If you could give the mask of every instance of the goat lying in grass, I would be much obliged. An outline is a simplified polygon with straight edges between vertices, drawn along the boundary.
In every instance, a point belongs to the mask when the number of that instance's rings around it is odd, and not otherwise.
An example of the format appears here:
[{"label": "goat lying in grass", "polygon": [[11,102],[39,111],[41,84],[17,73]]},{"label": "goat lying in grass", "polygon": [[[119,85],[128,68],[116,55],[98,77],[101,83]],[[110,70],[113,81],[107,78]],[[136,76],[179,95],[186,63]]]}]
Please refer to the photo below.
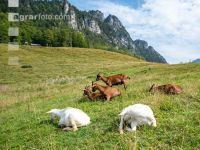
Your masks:
[{"label": "goat lying in grass", "polygon": [[107,84],[108,86],[112,87],[113,85],[117,85],[121,84],[119,85],[123,84],[125,89],[127,88],[127,79],[130,79],[130,77],[126,75],[120,74],[106,77],[102,74],[100,72],[97,76],[96,81],[101,80]]},{"label": "goat lying in grass", "polygon": [[[155,127],[156,127],[156,120],[153,113],[152,109],[149,106],[141,104],[136,104],[129,106],[123,109],[121,113],[119,114],[121,117],[120,125],[119,126],[119,130],[120,134],[123,134],[123,128],[130,132],[136,131],[137,126],[146,124],[151,125]],[[130,127],[130,128],[128,127],[129,125]]]},{"label": "goat lying in grass", "polygon": [[156,92],[157,91],[162,92],[166,94],[178,94],[183,92],[182,88],[180,86],[176,85],[169,84],[163,85],[162,85],[155,87],[155,84],[153,84],[149,91],[150,92]]},{"label": "goat lying in grass", "polygon": [[106,96],[103,94],[99,92],[94,93],[94,91],[93,93],[87,85],[84,90],[84,91],[83,95],[86,96],[87,95],[90,100],[101,99],[106,99]]},{"label": "goat lying in grass", "polygon": [[58,127],[63,128],[64,131],[74,131],[78,130],[78,127],[86,126],[86,125],[90,124],[90,117],[85,113],[82,110],[74,108],[68,107],[69,108],[61,109],[53,109],[48,112],[51,116],[51,120],[54,121],[55,117],[61,118],[60,119],[58,125]]},{"label": "goat lying in grass", "polygon": [[92,91],[95,92],[97,90],[99,90],[101,94],[102,92],[103,96],[104,94],[105,96],[108,101],[114,97],[121,95],[121,93],[118,89],[110,87],[111,86],[102,86],[96,83],[92,82]]}]

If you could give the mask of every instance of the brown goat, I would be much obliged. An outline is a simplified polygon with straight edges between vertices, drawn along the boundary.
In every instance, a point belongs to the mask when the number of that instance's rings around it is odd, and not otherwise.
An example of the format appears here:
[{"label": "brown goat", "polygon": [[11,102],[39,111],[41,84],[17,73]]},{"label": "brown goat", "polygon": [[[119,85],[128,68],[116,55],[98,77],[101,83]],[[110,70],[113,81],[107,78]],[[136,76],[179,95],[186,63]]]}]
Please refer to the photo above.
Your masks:
[{"label": "brown goat", "polygon": [[149,92],[153,91],[153,92],[157,91],[162,92],[166,94],[178,94],[183,92],[182,88],[180,86],[176,85],[169,84],[163,85],[162,85],[155,87],[155,84],[153,84],[150,89]]},{"label": "brown goat", "polygon": [[84,91],[83,95],[86,96],[87,95],[90,100],[101,99],[106,99],[105,95],[99,92],[95,93],[90,90],[89,86],[86,86],[84,90]]},{"label": "brown goat", "polygon": [[111,86],[102,86],[96,83],[93,83],[92,81],[92,91],[95,92],[97,90],[99,90],[101,94],[102,92],[103,96],[104,94],[105,96],[108,101],[114,97],[121,95],[121,93],[118,89],[110,87]]},{"label": "brown goat", "polygon": [[107,84],[108,86],[112,87],[112,85],[117,85],[121,84],[119,85],[123,84],[125,89],[127,88],[127,79],[130,79],[130,77],[126,75],[120,74],[115,75],[106,77],[102,74],[100,72],[97,76],[96,81],[101,80]]}]

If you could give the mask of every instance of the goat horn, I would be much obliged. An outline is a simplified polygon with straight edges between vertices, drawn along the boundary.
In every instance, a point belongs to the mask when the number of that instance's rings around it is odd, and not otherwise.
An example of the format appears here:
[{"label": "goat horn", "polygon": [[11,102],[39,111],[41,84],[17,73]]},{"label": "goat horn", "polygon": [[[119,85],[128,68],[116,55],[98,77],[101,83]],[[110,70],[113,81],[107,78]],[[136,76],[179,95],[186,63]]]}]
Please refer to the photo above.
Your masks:
[{"label": "goat horn", "polygon": [[151,92],[155,85],[154,83],[149,90],[149,92]]}]

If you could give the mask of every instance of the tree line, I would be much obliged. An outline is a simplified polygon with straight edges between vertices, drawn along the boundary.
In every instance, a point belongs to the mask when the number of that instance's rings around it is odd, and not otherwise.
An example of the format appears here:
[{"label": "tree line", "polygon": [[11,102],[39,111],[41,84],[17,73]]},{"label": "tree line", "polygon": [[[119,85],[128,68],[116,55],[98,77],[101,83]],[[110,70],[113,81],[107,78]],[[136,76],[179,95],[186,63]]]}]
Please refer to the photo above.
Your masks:
[{"label": "tree line", "polygon": [[[125,51],[121,49],[122,50],[118,50],[110,43],[108,43],[109,39],[108,40],[104,34],[102,34],[98,35],[88,30],[83,30],[82,32],[76,31],[69,26],[66,22],[60,21],[55,22],[51,21],[44,21],[46,20],[40,21],[28,21],[13,23],[9,23],[8,20],[8,14],[6,13],[0,13],[0,43],[17,42],[22,45],[38,44],[42,46],[61,47],[70,47],[91,48],[103,49],[107,50],[120,52],[125,53]],[[19,27],[19,36],[17,37],[8,37],[8,30],[9,26],[12,27]]]},{"label": "tree line", "polygon": [[83,47],[85,48],[89,46],[87,38],[85,37],[83,33],[76,31],[75,31],[66,25],[54,26],[48,27],[44,24],[48,24],[50,22],[43,22],[42,25],[32,21],[28,22],[23,22],[19,23],[18,28],[19,26],[19,36],[14,38],[15,37],[8,37],[8,27],[9,29],[8,15],[5,13],[0,13],[0,21],[1,19],[0,26],[0,43],[4,43],[13,42],[13,39],[21,44],[29,44],[33,43],[35,44],[39,44],[43,46],[55,46],[78,47]]}]

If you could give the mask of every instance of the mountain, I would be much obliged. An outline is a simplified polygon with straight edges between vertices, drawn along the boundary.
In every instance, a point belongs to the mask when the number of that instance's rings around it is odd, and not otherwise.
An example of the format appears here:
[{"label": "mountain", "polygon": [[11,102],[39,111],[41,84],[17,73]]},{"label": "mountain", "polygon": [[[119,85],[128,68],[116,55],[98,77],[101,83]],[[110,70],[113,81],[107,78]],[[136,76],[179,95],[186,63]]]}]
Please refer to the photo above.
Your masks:
[{"label": "mountain", "polygon": [[[22,34],[22,38],[29,37],[29,35],[24,35],[28,33],[26,32],[31,32],[35,30],[41,29],[34,37],[30,35],[29,39],[25,39],[21,41],[30,41],[39,43],[43,45],[62,46],[81,46],[93,48],[98,48],[118,51],[122,51],[127,53],[136,55],[150,62],[167,63],[163,56],[160,55],[152,46],[148,46],[148,42],[141,40],[137,40],[133,41],[129,34],[121,22],[116,16],[112,15],[105,17],[103,13],[99,10],[83,11],[78,10],[75,6],[71,5],[67,0],[40,1],[28,0],[20,0],[20,7],[19,11],[21,15],[25,15],[29,14],[33,15],[44,14],[49,14],[53,15],[57,14],[61,14],[65,16],[65,20],[35,20],[30,24],[35,27],[32,31],[23,25],[28,23],[24,22],[20,22],[22,30],[26,30],[24,34]],[[53,31],[59,28],[62,29],[67,29],[69,26],[74,31],[68,30],[66,35],[70,36],[73,40],[77,39],[78,35],[78,42],[74,42],[69,39],[66,41],[72,41],[72,44],[62,44],[65,43],[70,43],[68,42],[54,42],[52,39],[54,33],[48,32],[43,34],[44,30],[50,29]],[[75,31],[83,34],[86,40],[79,44],[81,39],[83,39],[80,34],[76,35],[71,35],[69,34]],[[50,40],[42,42],[42,38],[48,39]],[[39,35],[42,34],[42,37],[38,38],[34,38]],[[57,39],[63,39],[57,34]],[[64,33],[62,30],[60,34]]]},{"label": "mountain", "polygon": [[104,18],[104,14],[98,10],[94,11],[94,10],[86,12],[82,12],[77,9],[68,2],[66,1],[64,9],[65,15],[66,13],[69,17],[68,23],[76,30],[81,30],[79,31],[88,30],[94,33],[103,35],[104,38],[106,42],[107,42],[113,46],[117,49],[128,49],[130,52],[142,57],[146,60],[152,62],[167,63],[163,56],[162,56],[157,52],[155,50],[152,46],[148,46],[148,42],[141,40],[137,40],[133,41],[130,36],[129,34],[121,22],[117,17],[113,15],[109,15],[108,17]]},{"label": "mountain", "polygon": [[136,40],[134,41],[133,42],[133,43],[135,47],[135,51],[136,55],[142,56],[146,59],[145,60],[152,62],[154,62],[167,63],[163,56],[160,55],[152,46],[148,46],[148,43],[146,41],[142,40]]},{"label": "mountain", "polygon": [[200,58],[197,59],[191,62],[195,63],[200,62]]}]

